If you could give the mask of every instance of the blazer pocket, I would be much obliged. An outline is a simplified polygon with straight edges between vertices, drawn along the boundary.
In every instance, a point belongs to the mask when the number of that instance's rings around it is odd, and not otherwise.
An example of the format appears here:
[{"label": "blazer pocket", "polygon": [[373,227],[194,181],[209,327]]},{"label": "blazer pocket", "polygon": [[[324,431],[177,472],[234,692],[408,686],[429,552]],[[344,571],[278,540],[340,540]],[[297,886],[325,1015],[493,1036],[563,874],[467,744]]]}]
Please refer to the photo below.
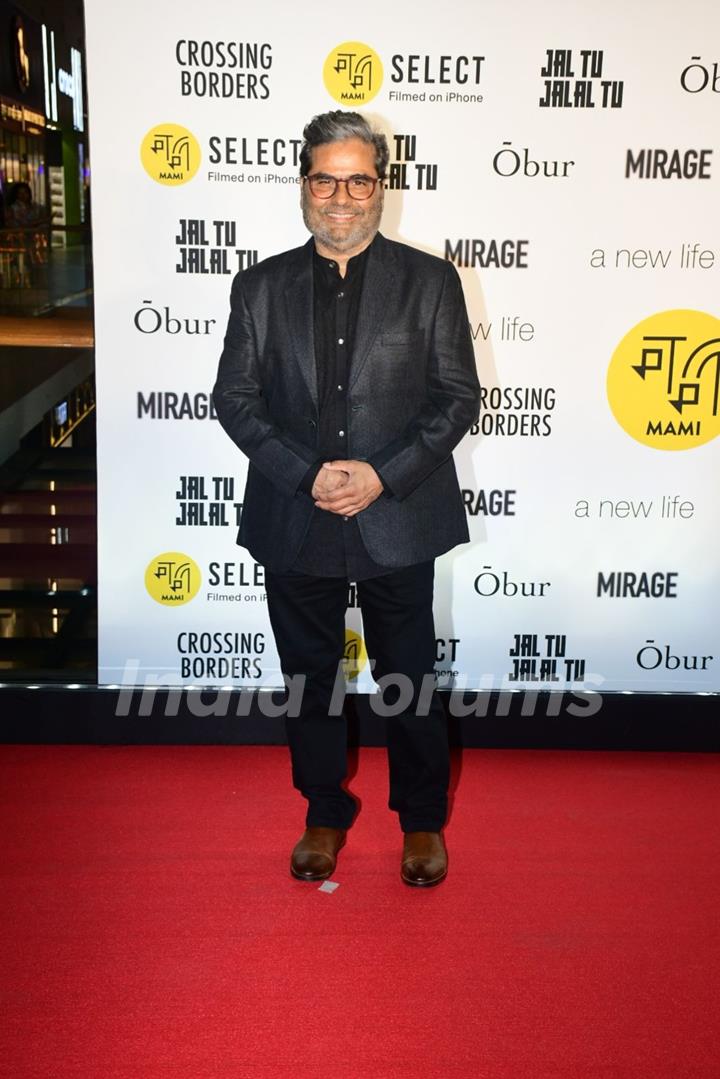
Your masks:
[{"label": "blazer pocket", "polygon": [[382,348],[406,347],[405,348],[412,346],[415,347],[422,341],[422,330],[411,330],[407,331],[385,332],[381,334],[380,341]]}]

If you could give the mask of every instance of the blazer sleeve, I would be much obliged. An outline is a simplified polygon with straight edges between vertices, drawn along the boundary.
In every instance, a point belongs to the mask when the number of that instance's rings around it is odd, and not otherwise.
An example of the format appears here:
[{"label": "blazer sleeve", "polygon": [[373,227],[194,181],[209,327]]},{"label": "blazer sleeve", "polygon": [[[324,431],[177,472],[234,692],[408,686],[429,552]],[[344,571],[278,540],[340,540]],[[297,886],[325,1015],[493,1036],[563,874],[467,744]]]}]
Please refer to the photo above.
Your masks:
[{"label": "blazer sleeve", "polygon": [[406,497],[452,454],[453,450],[473,423],[478,422],[480,390],[468,317],[460,279],[455,267],[448,262],[431,338],[426,399],[422,407],[399,436],[368,457],[368,461],[385,480],[394,498],[401,500]]},{"label": "blazer sleeve", "polygon": [[243,277],[241,272],[234,279],[231,291],[231,309],[216,381],[213,391],[213,400],[219,421],[226,432],[238,447],[265,476],[286,495],[294,496],[311,466],[317,462],[317,454],[280,429],[270,418],[262,388],[259,353],[255,331],[245,292]]}]

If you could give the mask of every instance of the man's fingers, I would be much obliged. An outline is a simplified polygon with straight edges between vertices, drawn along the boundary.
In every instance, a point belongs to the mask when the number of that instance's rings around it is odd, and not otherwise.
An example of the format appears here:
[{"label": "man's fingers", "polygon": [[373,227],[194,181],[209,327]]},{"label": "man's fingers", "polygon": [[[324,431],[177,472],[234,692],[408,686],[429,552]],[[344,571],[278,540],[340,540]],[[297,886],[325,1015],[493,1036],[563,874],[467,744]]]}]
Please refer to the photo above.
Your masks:
[{"label": "man's fingers", "polygon": [[319,501],[315,503],[319,508],[338,515],[349,516],[357,514],[366,508],[372,500],[365,499],[359,500],[349,500],[345,503],[335,504],[331,504],[325,501]]},{"label": "man's fingers", "polygon": [[361,496],[353,484],[349,483],[340,485],[334,490],[328,493],[324,497],[325,501],[336,503],[342,500],[358,499]]},{"label": "man's fingers", "polygon": [[315,503],[318,508],[331,512],[341,514],[345,514],[352,510],[357,508],[357,503],[351,502],[340,505],[336,504],[332,504],[326,501],[319,500]]},{"label": "man's fingers", "polygon": [[352,512],[357,512],[364,507],[364,504],[356,499],[354,500],[350,499],[339,503],[332,503],[325,499],[316,501],[316,505],[320,508],[338,514],[346,515]]},{"label": "man's fingers", "polygon": [[327,497],[334,492],[347,486],[349,479],[348,474],[341,471],[327,469],[323,466],[326,472],[325,478],[322,474],[322,468],[315,481],[312,492],[314,497]]},{"label": "man's fingers", "polygon": [[328,496],[342,489],[347,486],[346,481],[339,480],[335,482],[327,482],[327,481],[318,483],[317,488],[318,492]]},{"label": "man's fingers", "polygon": [[[359,475],[357,480],[353,474],[346,482],[338,484],[332,489],[322,488],[314,504],[319,508],[326,511],[345,516],[353,516],[365,509],[377,496],[374,492],[370,494],[367,489],[367,485]],[[327,462],[322,467],[337,475],[338,470],[346,473],[346,467],[351,462]]]}]

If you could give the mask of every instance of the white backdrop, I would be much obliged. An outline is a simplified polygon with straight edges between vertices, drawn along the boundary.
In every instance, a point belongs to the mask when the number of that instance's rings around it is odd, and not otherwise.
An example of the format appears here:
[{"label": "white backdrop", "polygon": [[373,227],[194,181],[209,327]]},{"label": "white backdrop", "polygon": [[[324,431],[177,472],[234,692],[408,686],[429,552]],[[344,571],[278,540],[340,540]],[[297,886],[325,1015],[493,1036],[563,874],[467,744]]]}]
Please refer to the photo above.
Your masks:
[{"label": "white backdrop", "polygon": [[[265,3],[240,8],[229,0],[126,2],[118,15],[99,0],[86,0],[92,152],[98,403],[100,682],[267,686],[279,684],[278,662],[264,607],[263,570],[234,542],[246,464],[213,417],[209,405],[236,268],[306,241],[299,209],[296,152],[304,123],[315,113],[338,107],[360,108],[391,137],[392,169],[382,232],[457,262],[465,290],[485,397],[480,425],[455,452],[473,540],[438,561],[436,605],[439,684],[656,691],[718,691],[718,358],[718,154],[720,11],[715,3],[638,2],[597,5],[452,1],[444,5],[366,0],[359,15],[345,5]],[[350,606],[347,627],[361,636],[360,612]],[[373,686],[366,665],[352,683],[363,691]]]}]

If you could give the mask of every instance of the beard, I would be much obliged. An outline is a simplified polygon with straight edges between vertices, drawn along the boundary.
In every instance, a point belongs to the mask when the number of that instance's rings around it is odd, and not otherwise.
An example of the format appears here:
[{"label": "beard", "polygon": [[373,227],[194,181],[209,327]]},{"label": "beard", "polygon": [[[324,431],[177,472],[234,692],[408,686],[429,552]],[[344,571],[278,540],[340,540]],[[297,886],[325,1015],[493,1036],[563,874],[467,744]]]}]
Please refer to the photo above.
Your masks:
[{"label": "beard", "polygon": [[304,223],[310,233],[327,248],[341,254],[369,244],[379,228],[383,207],[383,191],[381,187],[379,197],[367,200],[371,205],[360,203],[350,207],[343,207],[344,212],[354,212],[353,223],[340,225],[334,223],[327,215],[330,209],[311,204],[308,191],[303,187],[301,205]]}]

